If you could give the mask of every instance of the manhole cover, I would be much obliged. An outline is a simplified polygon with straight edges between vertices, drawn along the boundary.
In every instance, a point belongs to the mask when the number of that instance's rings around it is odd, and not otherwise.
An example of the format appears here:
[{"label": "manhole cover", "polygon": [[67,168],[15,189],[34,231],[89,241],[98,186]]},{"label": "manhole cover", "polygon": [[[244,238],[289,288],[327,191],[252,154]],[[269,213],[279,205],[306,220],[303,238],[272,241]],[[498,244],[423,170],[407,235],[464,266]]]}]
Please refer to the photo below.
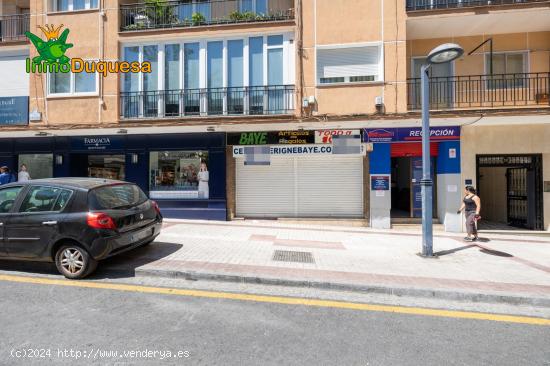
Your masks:
[{"label": "manhole cover", "polygon": [[272,260],[275,261],[289,262],[308,263],[315,263],[314,259],[311,252],[288,251],[282,250],[275,250],[273,256]]}]

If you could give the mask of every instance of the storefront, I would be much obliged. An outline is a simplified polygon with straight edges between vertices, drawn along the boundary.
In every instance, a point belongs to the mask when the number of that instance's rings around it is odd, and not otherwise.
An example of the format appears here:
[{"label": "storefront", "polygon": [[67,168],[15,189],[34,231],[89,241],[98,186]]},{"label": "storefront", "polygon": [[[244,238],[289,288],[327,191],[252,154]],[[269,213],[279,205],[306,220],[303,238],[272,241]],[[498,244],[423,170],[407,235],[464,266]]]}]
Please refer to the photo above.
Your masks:
[{"label": "storefront", "polygon": [[[236,217],[280,218],[287,217],[364,218],[364,179],[363,168],[366,154],[365,149],[361,142],[359,130],[327,130],[315,131],[294,131],[250,132],[228,134],[227,143],[233,156],[234,172],[234,213]],[[350,148],[339,151],[333,140],[333,135],[344,136]]]},{"label": "storefront", "polygon": [[2,139],[0,146],[0,164],[9,166],[14,172],[25,164],[31,179],[54,177],[92,177],[124,180],[136,183],[153,199],[157,200],[165,217],[226,220],[225,155],[225,133],[210,133],[208,134],[175,134],[51,137],[8,139]]},{"label": "storefront", "polygon": [[[365,129],[363,135],[364,142],[373,143],[373,151],[370,156],[371,191],[370,195],[371,227],[390,228],[392,219],[409,218],[411,223],[422,215],[422,199],[420,181],[422,177],[422,149],[421,142],[422,136],[420,127]],[[430,131],[430,150],[432,173],[432,178],[434,182],[434,217],[444,224],[447,231],[458,231],[460,227],[460,219],[456,213],[462,191],[460,172],[460,127],[452,126],[450,127],[432,127]]]}]

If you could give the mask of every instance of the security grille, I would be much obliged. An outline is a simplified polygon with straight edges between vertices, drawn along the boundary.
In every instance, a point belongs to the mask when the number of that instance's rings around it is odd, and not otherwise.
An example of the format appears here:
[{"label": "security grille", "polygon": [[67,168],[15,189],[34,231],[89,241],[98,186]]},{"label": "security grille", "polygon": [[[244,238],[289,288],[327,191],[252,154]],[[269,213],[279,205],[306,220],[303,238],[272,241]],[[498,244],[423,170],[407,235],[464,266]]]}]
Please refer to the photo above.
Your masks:
[{"label": "security grille", "polygon": [[273,256],[272,260],[275,261],[287,262],[308,263],[315,263],[314,259],[311,252],[288,251],[282,250],[275,250]]}]

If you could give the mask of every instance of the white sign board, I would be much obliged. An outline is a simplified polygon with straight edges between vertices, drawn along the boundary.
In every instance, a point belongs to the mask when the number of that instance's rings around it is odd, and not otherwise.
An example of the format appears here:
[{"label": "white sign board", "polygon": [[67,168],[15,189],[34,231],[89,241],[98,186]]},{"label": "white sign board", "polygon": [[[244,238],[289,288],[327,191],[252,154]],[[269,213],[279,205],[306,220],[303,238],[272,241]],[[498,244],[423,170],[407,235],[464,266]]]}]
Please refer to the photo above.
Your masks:
[{"label": "white sign board", "polygon": [[[333,146],[324,144],[304,144],[302,145],[270,145],[270,155],[300,156],[305,155],[315,155],[319,156],[326,155],[333,155]],[[233,158],[245,158],[245,146],[233,146]],[[356,155],[366,155],[366,150],[364,144],[361,144],[361,153]]]}]

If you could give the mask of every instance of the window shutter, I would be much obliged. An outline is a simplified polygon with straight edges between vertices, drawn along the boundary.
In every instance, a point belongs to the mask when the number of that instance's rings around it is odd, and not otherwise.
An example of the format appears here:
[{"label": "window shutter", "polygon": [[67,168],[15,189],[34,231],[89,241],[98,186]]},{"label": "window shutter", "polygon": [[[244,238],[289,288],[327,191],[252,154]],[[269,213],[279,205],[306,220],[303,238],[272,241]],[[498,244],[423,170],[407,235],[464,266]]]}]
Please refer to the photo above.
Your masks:
[{"label": "window shutter", "polygon": [[380,55],[378,46],[371,46],[367,47],[356,47],[329,49],[317,49],[318,79],[325,78],[364,76],[375,76],[375,80],[379,80],[379,69]]}]

